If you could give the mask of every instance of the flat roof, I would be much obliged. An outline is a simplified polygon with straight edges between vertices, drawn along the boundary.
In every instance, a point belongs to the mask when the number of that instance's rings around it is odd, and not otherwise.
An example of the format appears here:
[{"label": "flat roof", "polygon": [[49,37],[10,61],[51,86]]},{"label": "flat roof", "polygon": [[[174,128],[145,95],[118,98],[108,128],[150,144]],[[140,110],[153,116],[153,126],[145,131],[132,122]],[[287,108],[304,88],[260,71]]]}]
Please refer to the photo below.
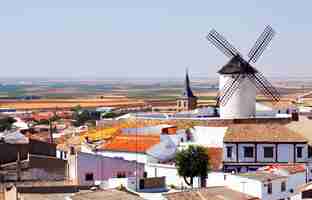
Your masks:
[{"label": "flat roof", "polygon": [[236,191],[233,190],[227,187],[221,186],[217,186],[219,187],[210,187],[180,192],[168,193],[164,195],[168,200],[191,200],[189,199],[196,200],[204,200],[202,199],[209,200],[260,200],[259,198],[255,197]]},{"label": "flat roof", "polygon": [[96,200],[143,200],[143,198],[129,192],[117,190],[118,189],[110,189],[106,190],[103,190],[93,191],[77,194],[71,197],[72,200],[85,200],[89,199]]}]

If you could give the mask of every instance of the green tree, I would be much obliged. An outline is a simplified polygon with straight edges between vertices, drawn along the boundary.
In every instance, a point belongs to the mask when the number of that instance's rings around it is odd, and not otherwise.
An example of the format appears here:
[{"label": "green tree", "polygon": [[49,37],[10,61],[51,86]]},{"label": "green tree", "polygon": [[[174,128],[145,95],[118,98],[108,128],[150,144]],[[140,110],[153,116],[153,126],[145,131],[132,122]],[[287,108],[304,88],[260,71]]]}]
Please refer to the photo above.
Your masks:
[{"label": "green tree", "polygon": [[70,109],[71,111],[75,112],[79,112],[83,109],[82,108],[79,104],[75,106]]},{"label": "green tree", "polygon": [[114,118],[118,116],[119,115],[113,112],[108,112],[109,113],[105,113],[103,116],[103,118]]},{"label": "green tree", "polygon": [[[206,178],[210,168],[209,159],[209,157],[207,151],[204,147],[198,146],[189,146],[188,148],[177,152],[175,159],[177,170],[179,175],[183,177],[186,184],[192,186],[193,186],[193,178],[196,177],[201,177],[202,183],[203,183],[205,178]],[[188,182],[188,178],[190,179]]]},{"label": "green tree", "polygon": [[88,111],[84,110],[84,111],[75,112],[73,115],[74,122],[73,123],[74,126],[78,127],[83,125],[90,120],[91,120],[91,119],[90,115]]},{"label": "green tree", "polygon": [[4,118],[0,118],[0,132],[2,132],[6,130],[11,130],[13,125],[16,121],[13,117],[2,117]]}]

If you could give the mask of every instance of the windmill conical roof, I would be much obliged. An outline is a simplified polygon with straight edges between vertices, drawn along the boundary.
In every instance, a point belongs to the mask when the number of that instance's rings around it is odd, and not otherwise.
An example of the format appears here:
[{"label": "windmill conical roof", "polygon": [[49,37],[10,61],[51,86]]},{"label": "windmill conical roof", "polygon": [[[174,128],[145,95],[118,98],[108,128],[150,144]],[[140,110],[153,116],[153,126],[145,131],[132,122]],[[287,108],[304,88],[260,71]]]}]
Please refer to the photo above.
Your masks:
[{"label": "windmill conical roof", "polygon": [[238,56],[235,56],[225,65],[217,72],[220,74],[238,74],[255,73],[258,71],[254,68],[241,57],[242,56],[236,55]]}]

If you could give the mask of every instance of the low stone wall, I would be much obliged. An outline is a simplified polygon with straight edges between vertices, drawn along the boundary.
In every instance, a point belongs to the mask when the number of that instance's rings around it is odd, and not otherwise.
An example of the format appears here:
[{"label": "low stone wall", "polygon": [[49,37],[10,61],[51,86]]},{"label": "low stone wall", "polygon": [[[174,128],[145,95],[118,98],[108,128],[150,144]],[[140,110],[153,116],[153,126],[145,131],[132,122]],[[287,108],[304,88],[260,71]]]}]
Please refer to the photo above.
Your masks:
[{"label": "low stone wall", "polygon": [[22,187],[18,187],[17,190],[18,193],[75,193],[79,191],[79,187],[77,186],[38,186],[34,187],[28,186],[24,186]]}]

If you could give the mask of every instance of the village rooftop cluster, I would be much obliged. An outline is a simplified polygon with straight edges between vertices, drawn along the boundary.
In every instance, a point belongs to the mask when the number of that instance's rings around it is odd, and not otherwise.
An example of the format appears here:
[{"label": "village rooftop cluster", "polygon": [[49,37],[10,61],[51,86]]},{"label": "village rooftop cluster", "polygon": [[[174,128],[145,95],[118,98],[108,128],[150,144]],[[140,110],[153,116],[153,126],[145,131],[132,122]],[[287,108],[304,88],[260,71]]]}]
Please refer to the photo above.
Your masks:
[{"label": "village rooftop cluster", "polygon": [[[70,199],[75,200],[94,199],[117,200],[157,199],[162,200],[283,200],[298,200],[312,198],[312,139],[311,135],[312,125],[309,116],[310,112],[295,105],[284,107],[278,107],[278,103],[283,100],[283,95],[256,69],[252,66],[259,58],[275,34],[271,26],[267,26],[249,53],[246,61],[241,55],[221,34],[213,29],[206,38],[230,59],[219,71],[219,91],[214,106],[199,106],[196,94],[192,89],[190,76],[187,69],[181,95],[171,107],[170,111],[156,112],[152,105],[146,103],[123,105],[116,105],[109,107],[91,105],[83,106],[74,104],[52,108],[0,108],[0,200]],[[186,175],[181,173],[181,169],[190,167],[197,168],[191,162],[181,166],[179,158],[190,150],[191,154],[186,159],[192,160],[197,158],[199,152],[203,153],[198,161],[206,161],[207,169],[199,175],[192,175],[193,171],[186,171]],[[308,93],[297,97],[301,104],[312,95]],[[256,101],[259,95],[270,103],[266,104]],[[28,101],[37,101],[22,99],[24,105]],[[275,106],[270,106],[273,101]]]}]

